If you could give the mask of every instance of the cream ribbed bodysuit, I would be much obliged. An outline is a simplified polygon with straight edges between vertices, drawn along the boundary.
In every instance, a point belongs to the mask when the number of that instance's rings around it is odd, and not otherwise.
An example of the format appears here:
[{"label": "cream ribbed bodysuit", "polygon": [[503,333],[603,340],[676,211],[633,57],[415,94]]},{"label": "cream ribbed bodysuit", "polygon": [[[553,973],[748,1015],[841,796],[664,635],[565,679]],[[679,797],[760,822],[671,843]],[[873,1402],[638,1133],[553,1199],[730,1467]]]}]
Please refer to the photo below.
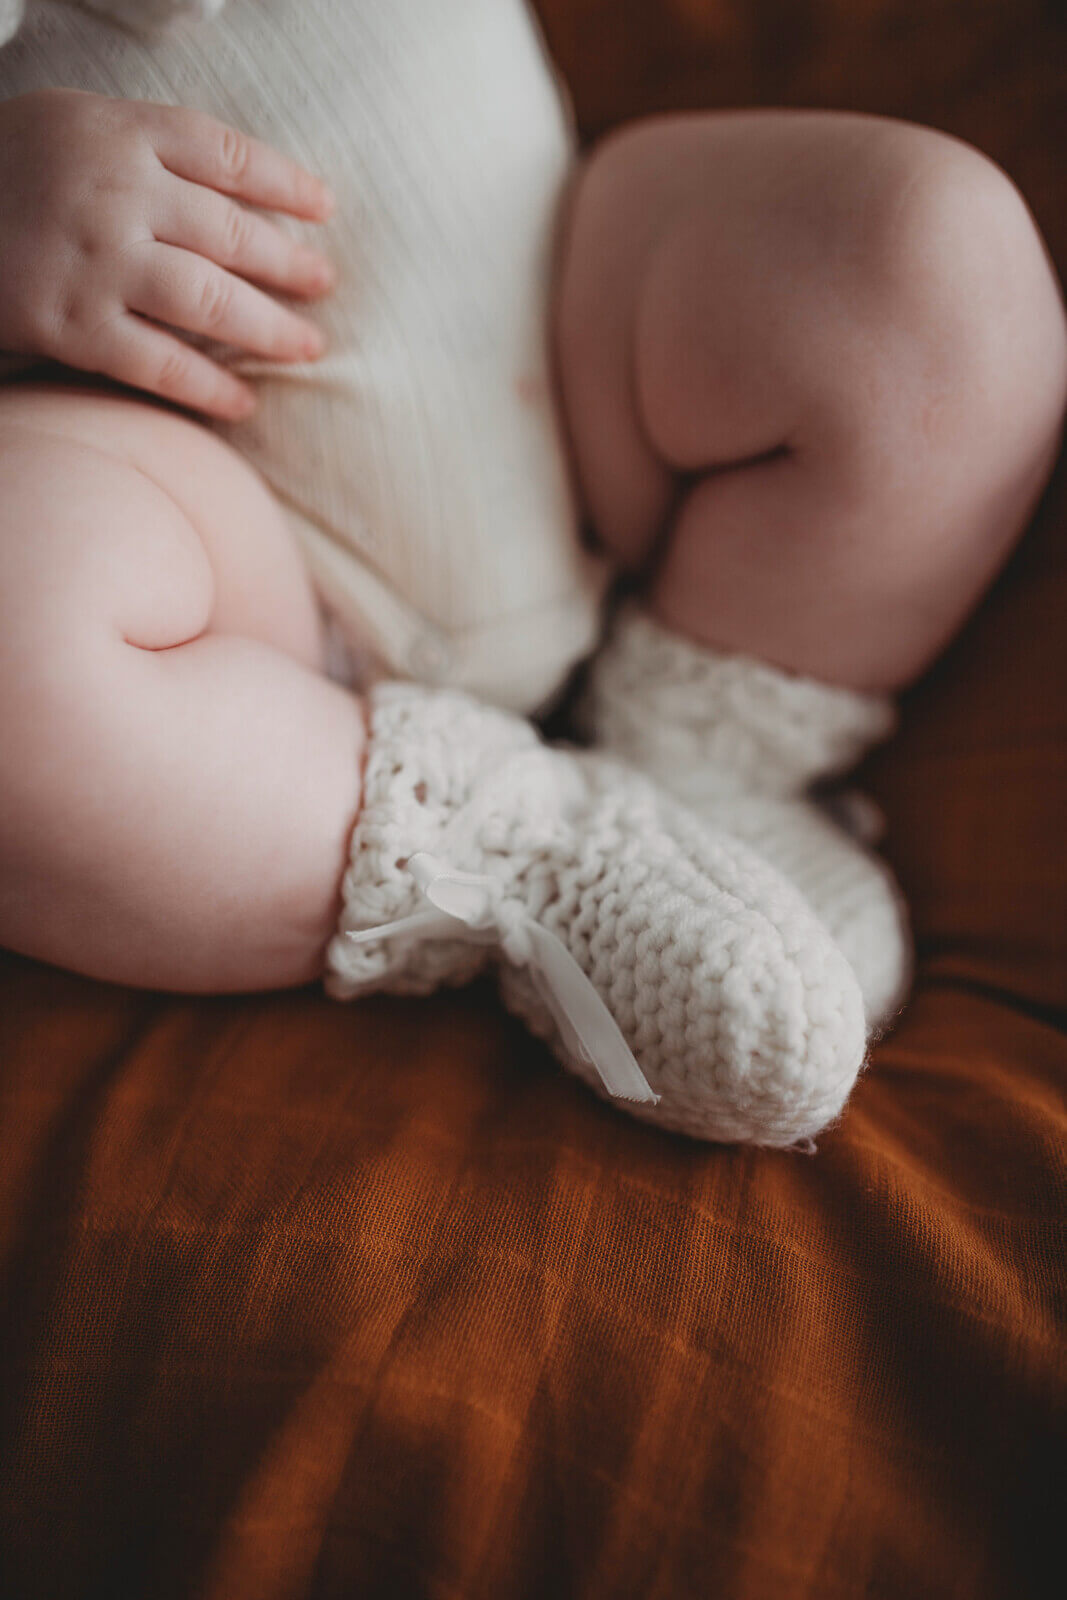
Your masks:
[{"label": "cream ribbed bodysuit", "polygon": [[[339,286],[315,312],[329,344],[323,360],[294,366],[241,357],[233,367],[256,378],[260,405],[250,421],[219,428],[265,477],[287,510],[324,606],[367,676],[398,676],[456,686],[525,713],[545,703],[596,641],[604,574],[579,545],[577,514],[552,395],[546,332],[554,226],[574,152],[566,104],[523,0],[225,0],[98,0],[96,5],[29,0],[22,27],[0,54],[0,97],[57,85],[199,108],[279,148],[328,180],[339,201],[334,220],[314,236],[339,267]],[[20,4],[0,0],[0,30],[17,26]]]}]

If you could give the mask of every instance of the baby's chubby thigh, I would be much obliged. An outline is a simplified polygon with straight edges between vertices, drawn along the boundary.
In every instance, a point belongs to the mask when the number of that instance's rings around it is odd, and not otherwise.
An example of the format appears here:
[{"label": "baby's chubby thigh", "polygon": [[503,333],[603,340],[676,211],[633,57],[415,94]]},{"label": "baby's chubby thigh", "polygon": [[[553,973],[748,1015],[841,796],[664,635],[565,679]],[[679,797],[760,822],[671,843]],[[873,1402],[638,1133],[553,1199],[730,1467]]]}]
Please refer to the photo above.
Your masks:
[{"label": "baby's chubby thigh", "polygon": [[0,944],[114,981],[196,990],[255,988],[312,979],[333,924],[339,871],[358,798],[362,719],[358,702],[321,676],[321,645],[316,604],[279,510],[251,469],[203,429],[158,407],[92,391],[16,386],[0,392],[0,875]]}]

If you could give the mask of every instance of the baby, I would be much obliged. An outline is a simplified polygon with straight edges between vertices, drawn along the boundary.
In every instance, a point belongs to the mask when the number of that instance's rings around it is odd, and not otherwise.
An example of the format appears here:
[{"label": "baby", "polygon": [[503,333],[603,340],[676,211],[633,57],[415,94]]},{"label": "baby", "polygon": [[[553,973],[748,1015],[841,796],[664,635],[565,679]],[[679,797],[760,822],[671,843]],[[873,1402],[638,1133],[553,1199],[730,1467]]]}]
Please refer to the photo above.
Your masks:
[{"label": "baby", "polygon": [[[997,167],[953,138],[883,118],[812,112],[728,112],[659,118],[620,130],[579,163],[558,87],[519,0],[105,0],[20,6],[0,0],[0,24],[16,36],[0,55],[0,349],[55,366],[0,389],[0,943],[108,980],[191,991],[246,991],[325,979],[330,994],[419,993],[495,968],[505,1001],[588,1083],[652,1122],[699,1137],[787,1146],[810,1138],[839,1114],[874,1036],[903,1002],[909,947],[899,896],[885,868],[810,793],[893,728],[893,696],[939,653],[1007,557],[1052,470],[1067,396],[1067,333],[1058,289],[1026,205]],[[588,749],[544,745],[529,723],[596,643],[605,577],[624,573],[629,593],[593,658],[580,715]],[[581,548],[574,488],[598,552]]]}]

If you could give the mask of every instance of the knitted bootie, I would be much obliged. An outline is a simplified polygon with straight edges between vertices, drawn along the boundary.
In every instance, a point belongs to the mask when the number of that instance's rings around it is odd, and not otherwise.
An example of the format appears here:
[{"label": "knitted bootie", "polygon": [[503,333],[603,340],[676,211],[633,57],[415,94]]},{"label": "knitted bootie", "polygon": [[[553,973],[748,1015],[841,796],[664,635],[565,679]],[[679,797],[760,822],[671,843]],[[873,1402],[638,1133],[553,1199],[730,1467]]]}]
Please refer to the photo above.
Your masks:
[{"label": "knitted bootie", "polygon": [[327,990],[340,999],[377,991],[424,993],[495,967],[504,1000],[591,1088],[624,1098],[635,1114],[695,1137],[786,1146],[814,1135],[839,1113],[864,1059],[865,1031],[861,993],[850,967],[798,891],[747,846],[696,819],[640,775],[598,754],[545,746],[528,723],[455,692],[390,682],[371,692],[362,810],[354,830],[339,932],[329,946]]},{"label": "knitted bootie", "polygon": [[866,847],[882,830],[875,806],[855,790],[819,802],[807,793],[816,780],[840,775],[854,765],[866,749],[892,732],[897,718],[890,696],[857,692],[782,671],[756,660],[702,648],[671,632],[633,605],[619,612],[608,640],[594,663],[578,720],[598,749],[635,767],[707,822],[748,844],[798,888],[850,962],[862,990],[869,1029],[878,1032],[903,1003],[911,976],[910,942],[903,898],[888,868]]}]

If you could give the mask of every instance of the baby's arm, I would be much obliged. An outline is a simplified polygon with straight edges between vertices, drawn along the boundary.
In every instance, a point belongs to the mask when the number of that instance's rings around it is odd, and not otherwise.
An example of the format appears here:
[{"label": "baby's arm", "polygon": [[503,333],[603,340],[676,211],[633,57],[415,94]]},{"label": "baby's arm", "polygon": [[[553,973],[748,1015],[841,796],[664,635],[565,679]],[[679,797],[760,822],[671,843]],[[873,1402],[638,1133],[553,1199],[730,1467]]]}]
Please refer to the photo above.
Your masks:
[{"label": "baby's arm", "polygon": [[0,350],[39,357],[109,377],[210,415],[232,419],[247,415],[255,403],[251,388],[178,336],[184,330],[277,361],[313,360],[323,349],[318,329],[252,284],[293,296],[312,297],[330,289],[333,274],[326,259],[244,205],[263,207],[313,222],[326,219],[333,205],[324,184],[279,152],[199,112],[149,103],[113,100],[68,89],[28,94],[0,103],[0,277]]}]

